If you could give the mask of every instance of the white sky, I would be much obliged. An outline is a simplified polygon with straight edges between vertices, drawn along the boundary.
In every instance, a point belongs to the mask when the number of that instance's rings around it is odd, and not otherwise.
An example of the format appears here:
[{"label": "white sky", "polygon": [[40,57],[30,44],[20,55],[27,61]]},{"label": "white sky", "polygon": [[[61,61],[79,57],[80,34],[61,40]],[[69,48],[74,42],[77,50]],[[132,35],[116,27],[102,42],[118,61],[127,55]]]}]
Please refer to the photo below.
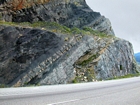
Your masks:
[{"label": "white sky", "polygon": [[140,0],[86,0],[87,3],[93,11],[100,12],[102,16],[103,15],[110,20],[116,36],[127,40],[131,42],[133,45],[134,51],[135,53],[140,52],[140,46],[139,48],[140,40],[140,7]]}]

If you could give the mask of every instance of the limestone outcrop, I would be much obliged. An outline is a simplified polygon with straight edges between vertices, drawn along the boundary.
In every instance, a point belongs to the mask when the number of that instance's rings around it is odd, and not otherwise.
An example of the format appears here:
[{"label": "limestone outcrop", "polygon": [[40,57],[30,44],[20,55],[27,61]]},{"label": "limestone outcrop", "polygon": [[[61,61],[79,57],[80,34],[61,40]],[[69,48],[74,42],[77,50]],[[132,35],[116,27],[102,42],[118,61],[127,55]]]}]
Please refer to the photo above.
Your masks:
[{"label": "limestone outcrop", "polygon": [[115,37],[110,21],[99,13],[92,11],[88,6],[84,0],[39,0],[17,0],[19,1],[11,0],[2,0],[0,3],[0,85],[12,86],[19,87],[17,86],[36,85],[45,85],[62,84],[80,82],[88,82],[100,80],[104,80],[122,76],[130,74],[135,74],[139,72],[137,64],[134,57],[133,48],[131,43],[125,40]]},{"label": "limestone outcrop", "polygon": [[96,81],[96,80],[112,78],[116,76],[118,77],[124,75],[132,73],[136,73],[136,66],[133,54],[132,45],[127,41],[117,38],[113,36],[106,36],[102,37],[76,34],[77,35],[69,35],[60,33],[56,33],[48,31],[35,28],[28,28],[9,26],[2,26],[1,24],[0,29],[0,59],[0,83],[5,84],[9,86],[23,86],[29,84],[36,84],[43,85],[58,84],[71,83],[75,81],[80,82]]},{"label": "limestone outcrop", "polygon": [[[22,86],[26,84],[24,83],[33,84],[53,84],[66,83],[71,82],[72,78],[74,78],[74,68],[73,64],[77,61],[79,57],[83,56],[85,52],[93,48],[94,41],[93,37],[89,36],[80,36],[82,35],[74,36],[70,36],[49,32],[44,30],[36,29],[14,27],[8,26],[10,27],[0,26],[1,46],[0,45],[1,50],[0,59],[0,83],[4,84],[8,84],[11,86]],[[64,38],[68,38],[67,42]]]}]

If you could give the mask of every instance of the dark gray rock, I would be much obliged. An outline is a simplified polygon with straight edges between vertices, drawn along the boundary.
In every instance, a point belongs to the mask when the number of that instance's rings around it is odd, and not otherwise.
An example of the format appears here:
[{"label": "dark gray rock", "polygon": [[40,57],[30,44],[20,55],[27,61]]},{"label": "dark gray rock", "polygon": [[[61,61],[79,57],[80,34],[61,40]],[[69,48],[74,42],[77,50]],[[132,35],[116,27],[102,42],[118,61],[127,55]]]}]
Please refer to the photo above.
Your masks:
[{"label": "dark gray rock", "polygon": [[[39,63],[54,55],[65,43],[64,39],[63,41],[63,37],[64,36],[60,37],[55,34],[51,32],[44,31],[37,29],[29,29],[14,27],[10,27],[0,26],[0,43],[0,65],[1,63],[0,69],[1,73],[0,74],[4,79],[5,77],[4,81],[0,81],[0,83],[8,84],[10,83],[25,72],[25,71],[32,70],[36,73],[35,74],[41,70],[40,68],[45,65]],[[52,61],[53,60],[49,61],[52,62]],[[27,31],[28,29],[28,33]]]},{"label": "dark gray rock", "polygon": [[[49,66],[52,68],[49,70],[53,71],[49,74],[44,75],[44,78],[38,83],[42,84],[40,85],[48,83],[51,84],[62,83],[60,84],[65,83],[71,82],[73,78],[75,78],[74,64],[79,58],[80,57],[84,55],[86,51],[87,51],[93,48],[94,44],[94,39],[92,37],[88,36],[85,36],[81,39],[82,40],[75,44],[74,47],[73,47],[65,54],[59,59],[55,62],[52,64],[55,66]],[[54,80],[54,75],[55,77],[56,80]]]},{"label": "dark gray rock", "polygon": [[[71,81],[74,76],[74,67],[73,65],[76,60],[83,55],[87,50],[92,49],[93,43],[94,42],[93,38],[89,36],[85,36],[80,40],[76,41],[76,39],[73,35],[69,37],[69,41],[65,41],[64,39],[66,36],[59,34],[54,33],[38,29],[23,28],[15,27],[10,27],[0,26],[0,38],[1,42],[0,46],[1,50],[0,55],[0,74],[1,80],[0,78],[0,83],[12,86],[22,86],[26,84],[26,83],[31,84],[52,84],[67,83]],[[69,45],[75,43],[73,47],[69,47]]]},{"label": "dark gray rock", "polygon": [[45,4],[41,4],[35,5],[29,8],[25,8],[20,10],[17,10],[16,13],[14,12],[3,13],[3,17],[5,21],[23,22],[30,22],[43,21],[56,22],[64,25],[71,28],[72,27],[77,27],[82,28],[86,26],[93,28],[93,30],[97,30],[103,32],[110,35],[114,35],[114,33],[111,24],[109,20],[103,16],[101,16],[99,12],[96,12],[92,11],[86,3],[85,0],[58,0],[50,0],[49,2]]},{"label": "dark gray rock", "polygon": [[[132,45],[127,41],[113,37],[106,37],[102,38],[95,36],[84,36],[78,35],[74,36],[70,35],[64,35],[43,30],[39,29],[8,26],[0,26],[0,84],[4,84],[10,86],[22,86],[30,84],[50,85],[55,84],[59,84],[70,83],[76,78],[80,77],[80,82],[85,82],[112,78],[118,76],[126,75],[130,73],[136,73],[137,67],[133,54]],[[66,42],[65,37],[70,37]],[[77,41],[77,37],[82,38]],[[75,63],[80,62],[82,63]]]}]

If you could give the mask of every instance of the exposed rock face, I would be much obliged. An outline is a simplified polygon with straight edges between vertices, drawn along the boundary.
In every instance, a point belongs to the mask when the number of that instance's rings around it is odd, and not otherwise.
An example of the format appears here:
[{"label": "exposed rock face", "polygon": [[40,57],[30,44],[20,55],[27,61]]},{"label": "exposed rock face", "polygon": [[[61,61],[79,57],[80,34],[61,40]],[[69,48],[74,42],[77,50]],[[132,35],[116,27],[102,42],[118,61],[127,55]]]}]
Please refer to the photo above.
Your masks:
[{"label": "exposed rock face", "polygon": [[[74,78],[74,68],[73,64],[77,61],[79,57],[83,56],[85,52],[93,48],[94,41],[93,37],[87,36],[83,36],[79,35],[74,37],[65,35],[57,34],[37,29],[28,29],[30,28],[25,29],[16,27],[7,27],[1,26],[0,29],[1,42],[0,46],[1,50],[0,59],[1,64],[0,67],[0,83],[5,84],[9,84],[12,86],[22,86],[26,84],[24,83],[36,84],[34,83],[47,84],[53,84],[66,83],[71,82],[72,78]],[[69,37],[67,41],[65,41],[65,36]]]},{"label": "exposed rock face", "polygon": [[95,66],[95,71],[97,74],[96,73],[96,78],[99,78],[104,79],[116,76],[122,76],[126,75],[130,73],[137,73],[134,71],[138,68],[135,67],[137,66],[135,62],[134,63],[134,59],[133,55],[134,55],[131,43],[130,43],[127,41],[120,39],[110,39],[111,43],[106,43],[110,45],[107,45],[107,48],[104,48],[99,52],[101,55],[99,59],[101,59],[98,62],[96,68]]},{"label": "exposed rock face", "polygon": [[124,75],[136,73],[136,70],[138,70],[137,65],[136,63],[133,55],[134,55],[131,43],[122,39],[120,39],[115,37],[112,37],[108,38],[99,38],[94,40],[94,48],[89,52],[85,55],[83,56],[75,63],[76,67],[76,76],[75,81],[78,82],[93,81],[98,80],[104,80],[116,77],[124,76]]},{"label": "exposed rock face", "polygon": [[[65,33],[54,31],[47,31],[46,28],[33,28],[18,26],[10,26],[4,25],[0,25],[0,85],[3,84],[10,86],[23,86],[29,84],[37,84],[44,85],[59,84],[77,82],[84,82],[93,81],[112,78],[121,76],[133,73],[137,73],[137,65],[133,55],[133,49],[131,43],[122,39],[116,38],[113,31],[109,20],[103,16],[100,15],[100,13],[94,12],[86,5],[85,0],[58,0],[42,0],[31,3],[32,0],[20,0],[17,2],[14,0],[4,0],[0,2],[0,20],[6,21],[23,22],[50,21],[59,23],[69,27],[76,27],[81,28],[86,27],[90,27],[94,30],[97,30],[111,35],[100,36],[94,35],[88,35],[73,33],[73,35],[63,34]],[[12,4],[15,3],[15,5]]]},{"label": "exposed rock face", "polygon": [[[26,6],[24,7],[27,3],[24,3],[27,0],[22,0],[24,1],[23,3],[22,5],[23,9],[16,9],[16,11],[12,11],[7,8],[7,9],[4,13],[3,11],[2,16],[5,21],[24,22],[46,21],[54,21],[64,25],[71,28],[72,27],[77,27],[81,28],[87,26],[93,28],[93,30],[97,30],[103,32],[110,35],[114,35],[113,28],[112,30],[111,24],[109,20],[103,16],[99,15],[101,14],[97,12],[93,12],[86,4],[85,0],[49,0],[43,1],[46,2],[42,4],[38,4],[41,2],[35,2],[34,0],[29,1],[29,5],[31,1],[33,1],[34,5],[30,6]],[[11,3],[12,0],[9,0],[6,5],[6,7],[9,2]],[[19,8],[18,5],[15,7],[18,8]],[[14,8],[13,6],[10,7]],[[4,5],[3,9],[5,7]],[[2,10],[4,11],[4,9]],[[20,5],[20,2],[19,3]],[[30,8],[27,8],[28,7]]]},{"label": "exposed rock face", "polygon": [[[54,33],[43,30],[38,29],[26,28],[6,26],[0,26],[0,56],[0,83],[5,84],[11,86],[22,86],[28,84],[38,84],[42,85],[49,84],[47,85],[54,84],[70,83],[76,78],[79,82],[92,81],[111,78],[115,76],[119,76],[124,75],[131,73],[136,73],[136,67],[133,55],[132,45],[128,42],[114,37],[100,38],[96,36],[86,36],[78,35],[74,36],[58,34],[59,33]],[[66,41],[66,37],[68,40]]]}]

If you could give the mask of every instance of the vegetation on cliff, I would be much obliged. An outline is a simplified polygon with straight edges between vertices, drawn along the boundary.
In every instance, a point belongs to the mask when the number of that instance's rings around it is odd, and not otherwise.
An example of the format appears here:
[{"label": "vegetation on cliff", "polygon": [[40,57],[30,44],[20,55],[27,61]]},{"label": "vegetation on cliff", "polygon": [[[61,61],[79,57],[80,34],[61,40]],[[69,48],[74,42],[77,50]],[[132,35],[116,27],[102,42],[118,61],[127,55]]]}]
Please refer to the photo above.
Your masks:
[{"label": "vegetation on cliff", "polygon": [[6,22],[0,21],[0,25],[14,26],[17,27],[33,28],[38,28],[43,30],[47,30],[52,32],[59,33],[67,34],[72,35],[78,34],[85,35],[93,35],[101,37],[115,37],[111,35],[106,35],[105,33],[93,30],[91,30],[93,29],[89,27],[85,27],[82,29],[76,27],[70,28],[69,28],[63,25],[61,25],[55,22],[43,22],[41,21],[32,23],[28,22],[23,22],[19,23],[15,22]]}]

